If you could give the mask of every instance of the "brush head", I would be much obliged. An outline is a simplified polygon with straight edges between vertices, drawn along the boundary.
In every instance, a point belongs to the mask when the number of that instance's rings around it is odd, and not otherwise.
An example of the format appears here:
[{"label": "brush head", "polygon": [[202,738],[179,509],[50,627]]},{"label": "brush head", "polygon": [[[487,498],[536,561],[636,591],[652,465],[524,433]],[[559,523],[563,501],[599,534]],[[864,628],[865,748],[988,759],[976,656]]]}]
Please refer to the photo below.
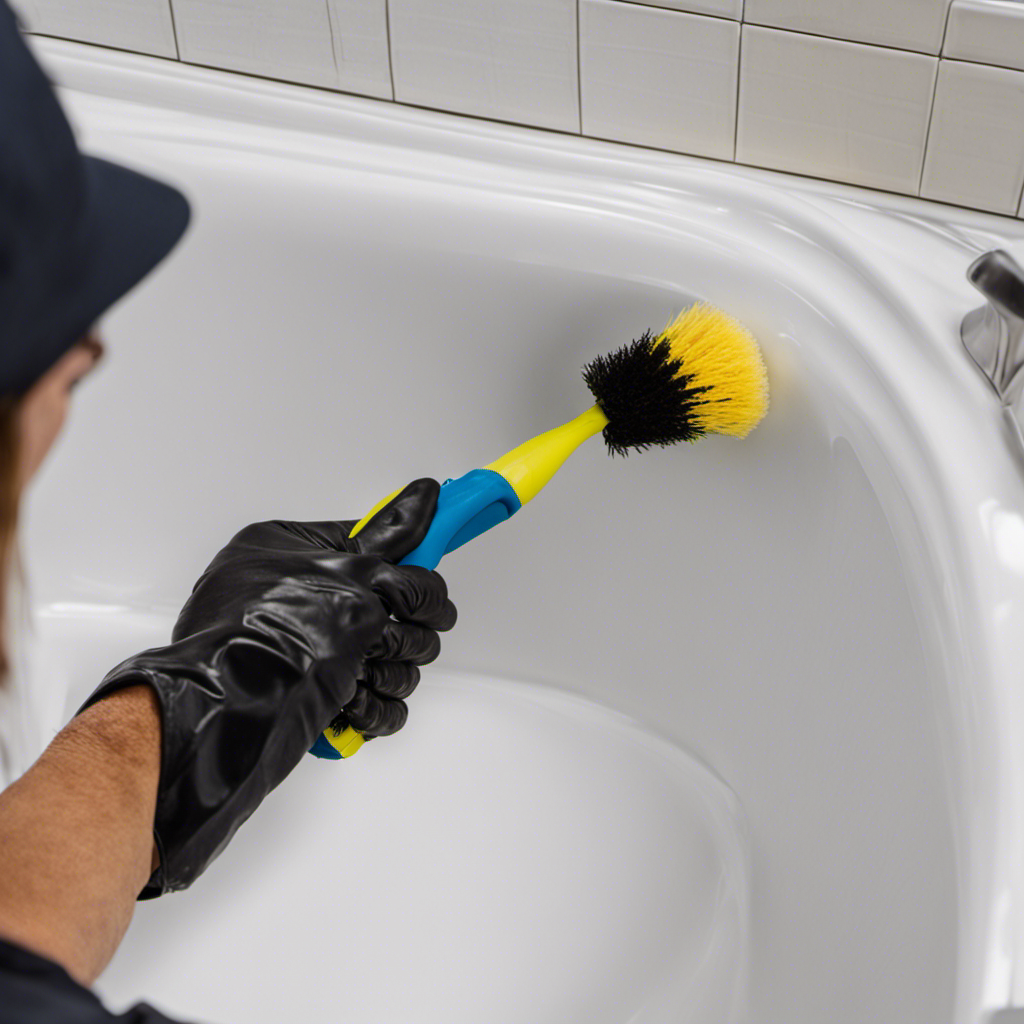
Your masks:
[{"label": "brush head", "polygon": [[631,447],[643,450],[652,445],[668,446],[683,441],[695,441],[709,432],[745,437],[768,411],[768,378],[760,350],[753,336],[736,320],[708,305],[699,303],[684,311],[655,338],[650,332],[609,354],[594,358],[583,370],[583,379],[609,421],[602,434],[611,453],[626,455]]}]

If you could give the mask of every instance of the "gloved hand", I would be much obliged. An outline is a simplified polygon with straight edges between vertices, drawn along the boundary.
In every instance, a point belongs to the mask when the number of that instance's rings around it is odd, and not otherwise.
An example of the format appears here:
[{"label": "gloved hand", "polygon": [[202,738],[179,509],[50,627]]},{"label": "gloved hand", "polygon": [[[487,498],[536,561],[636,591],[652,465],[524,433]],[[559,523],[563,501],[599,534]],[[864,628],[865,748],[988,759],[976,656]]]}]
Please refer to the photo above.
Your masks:
[{"label": "gloved hand", "polygon": [[115,666],[77,713],[124,686],[148,682],[156,690],[162,714],[162,750],[154,829],[160,864],[138,898],[144,899],[187,888],[219,854],[268,793],[286,777],[339,712],[367,737],[389,735],[403,727],[408,713],[404,701],[419,682],[419,666],[434,661],[441,650],[438,632],[451,629],[458,616],[441,575],[424,567],[393,565],[421,543],[433,518],[441,485],[424,477],[403,488],[351,541],[347,537],[358,520],[313,522],[264,521],[245,527],[220,551],[197,582],[174,627],[170,645],[146,650]]}]

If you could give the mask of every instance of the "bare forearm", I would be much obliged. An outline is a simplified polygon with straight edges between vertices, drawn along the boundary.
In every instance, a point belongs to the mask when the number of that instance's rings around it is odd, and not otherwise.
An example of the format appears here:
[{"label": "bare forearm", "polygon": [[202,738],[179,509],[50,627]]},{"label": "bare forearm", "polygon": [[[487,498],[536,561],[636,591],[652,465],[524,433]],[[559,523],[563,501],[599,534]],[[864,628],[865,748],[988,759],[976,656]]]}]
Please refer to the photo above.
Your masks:
[{"label": "bare forearm", "polygon": [[137,897],[157,864],[152,832],[160,764],[160,719],[155,693],[147,685],[127,687],[85,710],[59,733],[33,766],[0,796],[0,936],[58,962],[80,983],[90,985],[108,964],[129,925]]}]

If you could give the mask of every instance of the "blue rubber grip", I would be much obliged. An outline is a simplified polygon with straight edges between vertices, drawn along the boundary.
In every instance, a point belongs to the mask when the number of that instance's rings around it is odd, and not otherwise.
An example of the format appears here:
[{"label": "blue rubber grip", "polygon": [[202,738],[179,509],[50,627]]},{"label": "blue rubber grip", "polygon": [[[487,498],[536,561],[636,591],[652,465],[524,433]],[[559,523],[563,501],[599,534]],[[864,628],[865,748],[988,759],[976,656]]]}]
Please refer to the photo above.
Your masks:
[{"label": "blue rubber grip", "polygon": [[403,565],[411,564],[434,569],[444,555],[456,549],[497,524],[506,520],[521,508],[521,503],[512,486],[496,471],[485,469],[474,469],[458,479],[446,479],[439,492],[436,510],[428,532],[421,544],[396,564]]},{"label": "blue rubber grip", "polygon": [[[399,561],[397,565],[415,565],[434,570],[442,557],[510,517],[522,507],[514,488],[498,473],[488,469],[474,469],[458,479],[448,479],[441,485],[434,517],[425,537],[419,546]],[[339,752],[321,734],[309,752],[319,757],[330,759],[341,759]]]}]

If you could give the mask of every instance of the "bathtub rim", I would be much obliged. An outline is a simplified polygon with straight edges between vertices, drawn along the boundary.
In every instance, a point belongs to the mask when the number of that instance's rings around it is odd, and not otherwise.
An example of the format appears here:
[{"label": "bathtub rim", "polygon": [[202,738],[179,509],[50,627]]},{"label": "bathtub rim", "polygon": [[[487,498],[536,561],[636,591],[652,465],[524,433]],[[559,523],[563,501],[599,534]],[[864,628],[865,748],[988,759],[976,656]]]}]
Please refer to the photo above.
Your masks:
[{"label": "bathtub rim", "polygon": [[[859,224],[857,209],[880,211],[958,227],[976,239],[1024,238],[1024,225],[1009,218],[753,168],[442,113],[305,86],[284,83],[59,40],[35,38],[34,46],[63,89],[96,97],[98,110],[107,98],[120,96],[126,76],[132,81],[132,102],[161,112],[137,133],[152,138],[171,131],[181,111],[261,129],[287,125],[294,143],[299,133],[307,136],[306,156],[315,155],[318,133],[336,148],[339,138],[326,130],[343,125],[358,136],[369,160],[374,146],[400,146],[412,153],[432,148],[453,176],[483,163],[501,170],[490,186],[530,187],[516,178],[524,168],[587,188],[590,197],[612,204],[649,204],[659,189],[667,208],[688,199],[714,179],[717,186],[757,210],[764,219],[789,218],[834,248],[838,259],[856,263],[871,246],[861,237],[854,245],[842,235],[843,225]],[[1015,740],[1024,726],[1024,703],[1011,683],[1023,647],[1010,633],[1022,617],[1010,615],[1002,622],[984,618],[979,609],[993,607],[993,594],[1024,594],[1020,579],[1008,572],[980,532],[972,531],[961,556],[970,571],[960,595],[976,590],[979,620],[970,627],[989,682],[972,708],[984,725],[983,733],[1000,738],[994,751],[975,750],[979,770],[974,839],[984,819],[993,848],[974,851],[973,884],[986,894],[985,922],[976,922],[983,948],[981,1007],[990,1008],[1024,1001],[1024,842],[1018,822],[1024,817],[1024,756],[1015,754]],[[985,388],[973,369],[950,350],[933,352],[961,390],[960,401],[978,402]],[[977,452],[984,451],[992,479],[1011,470],[1015,463],[974,437]],[[1003,507],[1024,507],[1009,500],[1023,493],[1017,476],[1009,487],[998,487]],[[902,309],[902,299],[895,290],[887,298]],[[941,479],[944,466],[936,458],[935,471]],[[960,971],[970,968],[962,955]],[[953,508],[956,494],[947,486]],[[965,987],[979,989],[977,978]],[[999,432],[993,421],[989,438]]]}]

